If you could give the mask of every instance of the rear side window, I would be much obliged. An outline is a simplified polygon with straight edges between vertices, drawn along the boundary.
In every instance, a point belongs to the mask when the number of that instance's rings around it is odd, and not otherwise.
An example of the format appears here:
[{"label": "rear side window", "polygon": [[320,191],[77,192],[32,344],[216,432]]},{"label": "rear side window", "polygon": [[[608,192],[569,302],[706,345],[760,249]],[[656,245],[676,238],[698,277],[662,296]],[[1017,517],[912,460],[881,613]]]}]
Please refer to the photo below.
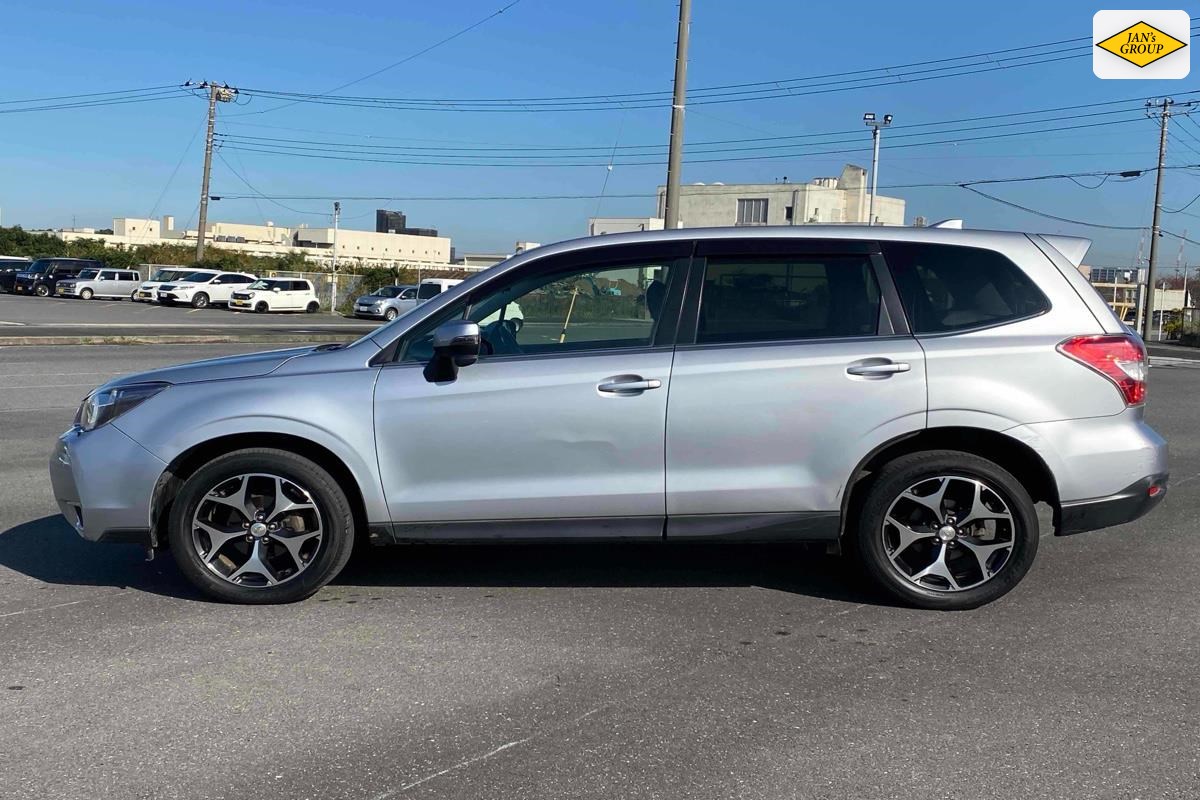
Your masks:
[{"label": "rear side window", "polygon": [[877,334],[881,294],[870,262],[865,255],[820,255],[811,257],[709,258],[706,267],[697,336],[698,343],[740,342],[865,336]]},{"label": "rear side window", "polygon": [[1038,315],[1050,309],[1050,303],[1028,276],[1008,258],[992,250],[952,245],[901,242],[884,242],[881,246],[888,265],[892,272],[913,332],[918,334],[947,332],[996,325]]}]

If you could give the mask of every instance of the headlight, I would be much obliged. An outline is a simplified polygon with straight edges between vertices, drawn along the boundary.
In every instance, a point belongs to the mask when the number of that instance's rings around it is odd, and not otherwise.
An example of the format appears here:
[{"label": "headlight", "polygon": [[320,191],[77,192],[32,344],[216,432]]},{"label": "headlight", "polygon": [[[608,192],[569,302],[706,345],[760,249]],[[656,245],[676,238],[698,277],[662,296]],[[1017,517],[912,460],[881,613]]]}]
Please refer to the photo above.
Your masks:
[{"label": "headlight", "polygon": [[86,432],[109,422],[165,389],[171,384],[154,382],[126,385],[92,392],[82,403],[75,417],[75,424]]}]

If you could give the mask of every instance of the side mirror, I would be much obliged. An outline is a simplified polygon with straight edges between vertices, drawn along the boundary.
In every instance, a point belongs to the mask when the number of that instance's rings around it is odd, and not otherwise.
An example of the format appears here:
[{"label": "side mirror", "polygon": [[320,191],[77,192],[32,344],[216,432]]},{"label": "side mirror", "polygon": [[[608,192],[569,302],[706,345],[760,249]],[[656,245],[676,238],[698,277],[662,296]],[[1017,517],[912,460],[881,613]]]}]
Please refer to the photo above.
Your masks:
[{"label": "side mirror", "polygon": [[433,336],[433,356],[424,369],[424,376],[428,382],[435,383],[452,381],[456,379],[459,368],[474,364],[479,356],[481,341],[480,329],[477,323],[464,320],[452,320],[444,323],[435,330]]},{"label": "side mirror", "polygon": [[281,288],[277,286],[276,286],[274,287],[273,288],[273,292],[278,293],[281,291]]}]

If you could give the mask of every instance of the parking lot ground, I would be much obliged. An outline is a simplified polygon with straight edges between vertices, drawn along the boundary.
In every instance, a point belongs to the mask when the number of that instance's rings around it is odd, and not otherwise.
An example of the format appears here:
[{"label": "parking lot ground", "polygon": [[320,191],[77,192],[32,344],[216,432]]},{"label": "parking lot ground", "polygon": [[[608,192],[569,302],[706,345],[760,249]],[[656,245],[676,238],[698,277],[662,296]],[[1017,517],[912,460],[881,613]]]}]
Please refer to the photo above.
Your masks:
[{"label": "parking lot ground", "polygon": [[325,312],[316,314],[294,313],[259,314],[231,311],[222,307],[210,307],[204,309],[110,300],[85,300],[62,298],[41,298],[0,294],[0,343],[35,341],[42,337],[82,338],[151,337],[230,337],[269,339],[318,335],[348,339],[366,334],[378,326],[377,322],[347,318]]},{"label": "parking lot ground", "polygon": [[864,589],[844,561],[794,546],[699,545],[427,546],[360,552],[337,582],[303,603],[276,607],[232,607],[199,599],[166,557],[147,564],[138,548],[83,543],[57,515],[45,474],[50,445],[87,389],[112,375],[251,347],[0,348],[0,752],[0,797],[111,798],[744,798],[1192,798],[1200,795],[1200,593],[1196,575],[1200,559],[1200,363],[1159,362],[1151,371],[1148,418],[1172,443],[1172,489],[1153,515],[1118,529],[1042,541],[1037,563],[1021,586],[997,603],[970,613],[936,613],[897,608]]}]

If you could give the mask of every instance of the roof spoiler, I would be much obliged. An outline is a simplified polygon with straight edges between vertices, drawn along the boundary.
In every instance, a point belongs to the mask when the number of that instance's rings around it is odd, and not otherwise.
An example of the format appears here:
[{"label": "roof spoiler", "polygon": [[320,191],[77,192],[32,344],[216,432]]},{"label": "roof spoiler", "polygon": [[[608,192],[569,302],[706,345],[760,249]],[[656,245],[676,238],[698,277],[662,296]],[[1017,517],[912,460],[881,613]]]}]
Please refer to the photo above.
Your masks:
[{"label": "roof spoiler", "polygon": [[1089,239],[1078,237],[1049,234],[1040,234],[1041,238],[1047,243],[1053,247],[1076,268],[1080,266],[1092,243]]}]

